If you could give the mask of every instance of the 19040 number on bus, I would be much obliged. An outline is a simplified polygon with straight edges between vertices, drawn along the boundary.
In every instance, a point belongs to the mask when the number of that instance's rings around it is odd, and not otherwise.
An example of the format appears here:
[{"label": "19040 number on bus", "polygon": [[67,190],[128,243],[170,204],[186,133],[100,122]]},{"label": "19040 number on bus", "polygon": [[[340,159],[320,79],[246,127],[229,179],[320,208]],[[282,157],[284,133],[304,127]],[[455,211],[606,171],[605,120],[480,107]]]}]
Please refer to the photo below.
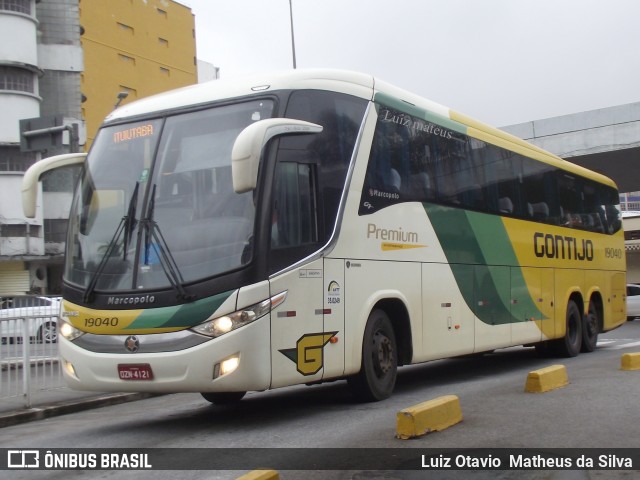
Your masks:
[{"label": "19040 number on bus", "polygon": [[116,317],[106,318],[102,318],[99,317],[95,318],[85,318],[85,327],[117,327],[119,323],[119,319]]}]

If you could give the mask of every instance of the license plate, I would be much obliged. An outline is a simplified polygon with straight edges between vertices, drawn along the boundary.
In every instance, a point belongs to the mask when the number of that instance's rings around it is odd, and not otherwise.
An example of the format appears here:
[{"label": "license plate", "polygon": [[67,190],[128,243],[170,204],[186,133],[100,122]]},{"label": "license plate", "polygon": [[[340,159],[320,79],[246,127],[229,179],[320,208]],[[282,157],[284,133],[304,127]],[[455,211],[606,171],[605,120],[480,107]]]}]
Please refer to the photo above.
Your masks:
[{"label": "license plate", "polygon": [[119,364],[118,367],[118,372],[120,380],[147,381],[153,379],[153,373],[150,364]]}]

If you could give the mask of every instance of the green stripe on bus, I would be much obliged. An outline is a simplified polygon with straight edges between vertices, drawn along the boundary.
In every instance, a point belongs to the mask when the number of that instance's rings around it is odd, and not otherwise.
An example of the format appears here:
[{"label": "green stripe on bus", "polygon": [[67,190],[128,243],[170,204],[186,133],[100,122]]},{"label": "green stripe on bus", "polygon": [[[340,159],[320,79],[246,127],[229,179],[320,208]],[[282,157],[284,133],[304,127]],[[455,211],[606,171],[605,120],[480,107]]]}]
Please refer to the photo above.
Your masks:
[{"label": "green stripe on bus", "polygon": [[170,328],[181,327],[188,328],[200,324],[212,315],[234,291],[229,291],[223,293],[178,306],[144,310],[137,319],[128,326],[127,330],[139,329],[162,328]]},{"label": "green stripe on bus", "polygon": [[[531,297],[521,268],[505,227],[499,216],[491,215],[438,205],[425,203],[424,207],[450,265],[458,286],[467,305],[482,322],[492,325],[529,321],[532,314],[539,318],[545,318]],[[512,303],[512,292],[528,292],[516,303]]]}]

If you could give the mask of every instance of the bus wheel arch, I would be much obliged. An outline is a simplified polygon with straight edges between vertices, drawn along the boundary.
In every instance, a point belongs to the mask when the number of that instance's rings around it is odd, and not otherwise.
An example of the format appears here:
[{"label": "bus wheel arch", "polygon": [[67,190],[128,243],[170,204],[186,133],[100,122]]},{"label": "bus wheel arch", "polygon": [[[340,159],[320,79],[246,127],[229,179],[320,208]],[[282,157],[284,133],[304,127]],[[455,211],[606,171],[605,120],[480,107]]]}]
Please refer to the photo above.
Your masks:
[{"label": "bus wheel arch", "polygon": [[386,299],[378,302],[374,308],[383,310],[390,318],[396,339],[398,354],[398,366],[407,365],[411,363],[413,354],[412,338],[409,313],[403,301],[396,299]]},{"label": "bus wheel arch", "polygon": [[604,311],[602,298],[599,292],[593,292],[589,301],[587,310],[583,316],[582,335],[582,339],[581,352],[591,352],[595,350],[597,343],[598,334],[602,331],[603,325],[603,317]]},{"label": "bus wheel arch", "polygon": [[355,375],[348,378],[348,383],[356,398],[362,401],[378,401],[388,398],[392,393],[395,386],[398,366],[411,361],[411,348],[406,346],[411,344],[408,322],[408,315],[403,303],[398,300],[384,300],[377,303],[370,313],[367,320],[363,335],[360,371]]}]

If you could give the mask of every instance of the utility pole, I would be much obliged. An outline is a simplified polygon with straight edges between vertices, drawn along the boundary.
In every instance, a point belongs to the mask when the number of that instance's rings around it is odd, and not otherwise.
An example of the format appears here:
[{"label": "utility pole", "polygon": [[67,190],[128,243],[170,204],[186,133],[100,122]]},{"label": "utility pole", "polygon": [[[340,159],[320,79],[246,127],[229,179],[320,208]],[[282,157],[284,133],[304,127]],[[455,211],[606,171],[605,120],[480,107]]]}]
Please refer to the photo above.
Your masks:
[{"label": "utility pole", "polygon": [[291,39],[292,46],[293,68],[294,69],[296,69],[296,58],[295,45],[294,34],[293,17],[292,4],[292,0],[289,0],[290,14]]}]

